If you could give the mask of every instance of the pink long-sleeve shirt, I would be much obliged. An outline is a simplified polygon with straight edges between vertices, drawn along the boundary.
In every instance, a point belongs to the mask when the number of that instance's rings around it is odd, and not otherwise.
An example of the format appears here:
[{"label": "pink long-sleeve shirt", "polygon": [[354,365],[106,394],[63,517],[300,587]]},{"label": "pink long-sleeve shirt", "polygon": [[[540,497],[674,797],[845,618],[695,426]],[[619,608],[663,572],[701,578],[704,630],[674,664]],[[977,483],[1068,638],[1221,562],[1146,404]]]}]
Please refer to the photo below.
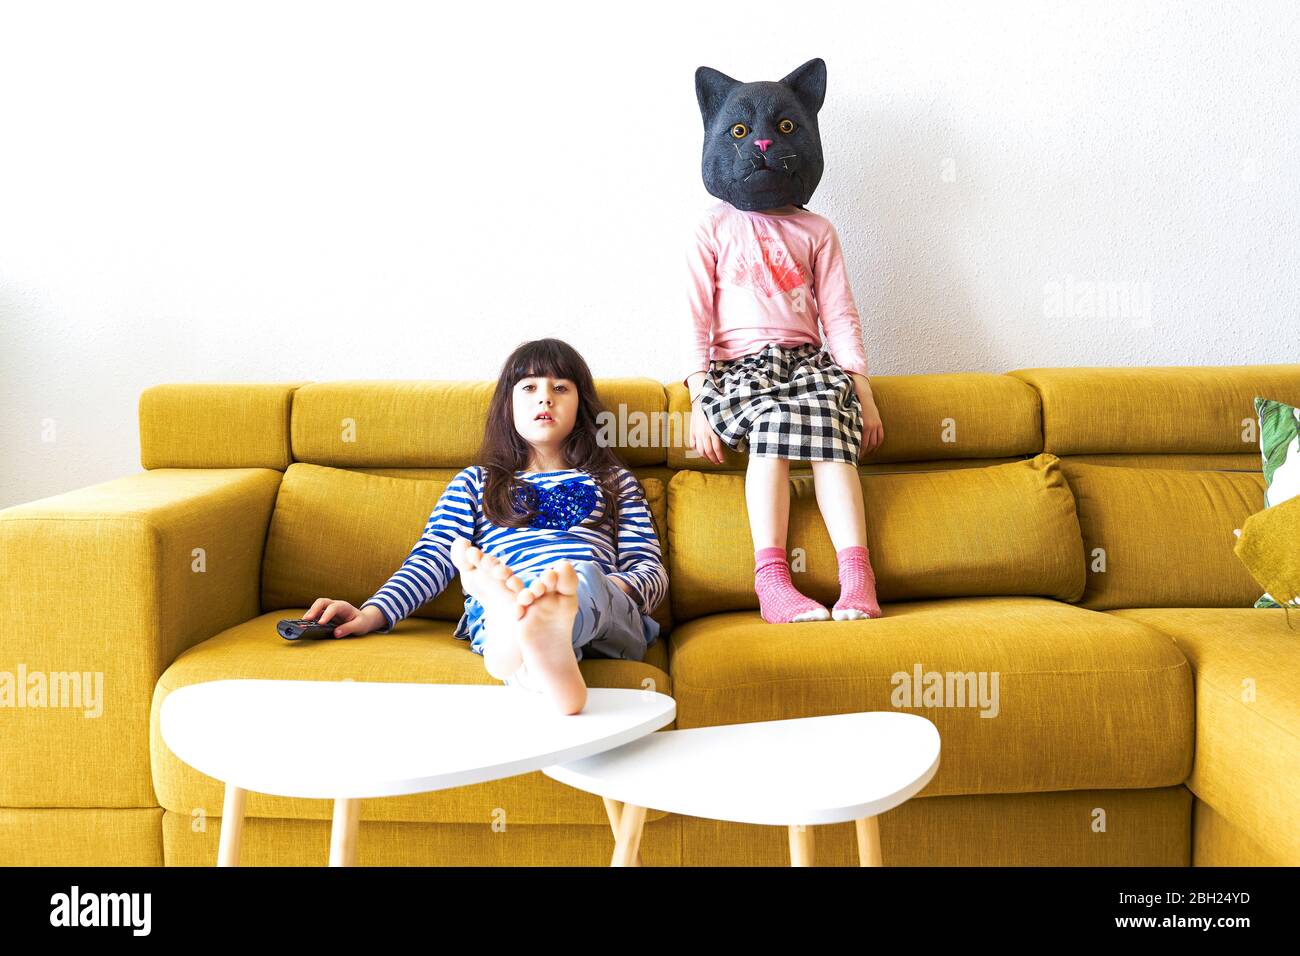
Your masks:
[{"label": "pink long-sleeve shirt", "polygon": [[769,343],[792,346],[807,343],[826,346],[835,362],[844,370],[867,375],[867,362],[861,334],[861,324],[845,269],[838,236],[830,220],[819,214],[791,206],[788,213],[743,212],[724,200],[709,208],[698,222],[688,248],[690,309],[692,321],[690,364],[692,372],[707,370],[710,360],[729,360],[760,351]]}]

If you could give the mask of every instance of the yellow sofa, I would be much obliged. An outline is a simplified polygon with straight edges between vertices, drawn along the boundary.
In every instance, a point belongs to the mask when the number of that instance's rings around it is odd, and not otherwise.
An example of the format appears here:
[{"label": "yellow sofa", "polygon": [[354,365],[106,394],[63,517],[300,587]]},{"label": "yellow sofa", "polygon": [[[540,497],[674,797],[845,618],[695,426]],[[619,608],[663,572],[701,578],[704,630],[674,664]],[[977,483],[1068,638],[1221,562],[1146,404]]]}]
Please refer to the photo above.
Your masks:
[{"label": "yellow sofa", "polygon": [[[584,659],[581,668],[591,686],[655,686],[678,700],[677,728],[899,707],[934,720],[944,738],[941,769],[923,794],[881,818],[883,853],[888,865],[1300,865],[1300,634],[1279,610],[1250,607],[1260,590],[1233,553],[1234,530],[1264,505],[1253,396],[1300,404],[1300,364],[1208,368],[1057,368],[872,378],[887,438],[861,465],[871,551],[885,615],[879,620],[768,626],[758,617],[739,454],[717,467],[687,453],[681,438],[688,401],[683,387],[640,378],[599,381],[613,442],[647,486],[672,577],[671,599],[657,612],[665,633],[644,662]],[[217,858],[222,786],[183,764],[161,743],[157,713],[168,692],[193,682],[236,677],[495,683],[452,632],[462,598],[456,585],[383,636],[289,645],[274,633],[276,619],[299,616],[318,595],[363,602],[404,559],[447,479],[473,460],[492,386],[490,382],[353,382],[158,385],[140,397],[142,473],[0,511],[0,692],[9,681],[0,719],[0,864],[209,865]],[[455,790],[362,803],[359,864],[607,864],[612,842],[601,800],[535,774]],[[785,832],[650,811],[641,850],[646,865],[786,865]],[[250,794],[243,843],[244,863],[321,865],[328,857],[329,803]],[[805,468],[794,471],[790,545],[800,586],[823,601],[835,599],[834,557]],[[819,864],[854,864],[852,825],[818,832]],[[998,681],[995,705],[954,696],[964,675]],[[926,697],[929,674],[951,679],[946,696]]]}]

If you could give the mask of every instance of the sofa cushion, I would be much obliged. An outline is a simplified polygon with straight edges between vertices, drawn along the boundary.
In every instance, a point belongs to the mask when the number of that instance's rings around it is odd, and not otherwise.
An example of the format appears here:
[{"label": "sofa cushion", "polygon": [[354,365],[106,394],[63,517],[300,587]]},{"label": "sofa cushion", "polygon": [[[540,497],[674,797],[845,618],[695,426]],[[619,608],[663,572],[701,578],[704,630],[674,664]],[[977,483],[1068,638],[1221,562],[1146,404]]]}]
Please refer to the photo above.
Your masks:
[{"label": "sofa cushion", "polygon": [[1234,462],[1243,452],[1259,453],[1255,436],[1253,398],[1261,394],[1300,405],[1300,364],[1277,365],[1166,367],[1082,367],[1018,369],[1007,374],[1033,385],[1042,400],[1043,450],[1058,455],[1123,453],[1216,454]]},{"label": "sofa cushion", "polygon": [[1137,607],[1248,607],[1259,597],[1259,586],[1234,554],[1234,530],[1263,506],[1263,477],[1258,473],[1125,468],[1083,464],[1063,459],[1061,467],[1075,495],[1085,552],[1088,582],[1080,605],[1097,610]]},{"label": "sofa cushion", "polygon": [[[475,459],[484,433],[487,412],[495,387],[495,381],[349,381],[313,383],[298,389],[293,398],[291,435],[293,460],[337,467],[463,467]],[[608,426],[609,444],[629,467],[664,464],[667,440],[659,428],[666,416],[666,397],[662,383],[650,378],[605,378],[595,382],[597,393],[608,414],[599,424]]]},{"label": "sofa cushion", "polygon": [[[162,741],[159,723],[160,706],[168,693],[182,686],[212,680],[240,678],[498,684],[466,642],[452,637],[452,624],[415,618],[402,623],[396,632],[336,640],[288,642],[276,635],[275,622],[282,617],[300,617],[308,608],[296,607],[251,619],[186,651],[161,675],[153,695],[150,731],[150,747],[154,784],[161,807],[190,815],[197,808],[219,817],[223,803],[220,783],[181,762]],[[507,779],[432,793],[363,801],[362,819],[370,820],[492,823],[505,807],[510,824],[559,823],[609,824],[600,798],[573,790],[537,772]],[[672,695],[665,642],[658,640],[649,647],[646,661],[587,658],[578,664],[589,687],[645,688]],[[251,817],[329,819],[331,802],[249,793],[246,813]],[[430,734],[455,733],[456,727],[429,728]],[[653,810],[647,819],[664,815]]]},{"label": "sofa cushion", "polygon": [[1154,468],[1190,471],[1215,470],[1258,472],[1259,468],[1259,456],[1257,452],[1245,452],[1238,454],[1099,454],[1060,456],[1062,461],[1123,467]]},{"label": "sofa cushion", "polygon": [[[310,605],[319,597],[339,598],[358,606],[380,588],[403,562],[419,538],[440,495],[446,489],[447,481],[391,478],[296,462],[288,468],[281,484],[266,543],[262,582],[262,609],[269,610]],[[463,611],[464,593],[454,582],[432,601],[416,610],[412,615],[456,622]]]},{"label": "sofa cushion", "polygon": [[142,469],[149,470],[168,468],[233,468],[256,467],[285,470],[292,460],[288,429],[294,390],[308,383],[178,383],[156,385],[143,390],[138,405]]},{"label": "sofa cushion", "polygon": [[[1080,533],[1072,497],[1053,456],[1040,455],[1028,460],[986,467],[920,473],[862,474],[868,544],[881,600],[968,595],[1044,595],[1073,601],[1082,593],[1084,573]],[[743,476],[682,471],[670,481],[668,510],[670,575],[675,620],[682,621],[710,612],[758,608],[753,579],[754,552],[746,508]],[[816,504],[812,476],[793,477],[788,539],[794,580],[801,591],[829,606],[837,599],[839,588],[835,552]]]},{"label": "sofa cushion", "polygon": [[1195,758],[1187,785],[1202,800],[1286,865],[1300,865],[1300,718],[1300,624],[1283,609],[1229,608],[1118,609],[1107,615],[1144,625],[1169,635],[1192,667],[1195,690]]},{"label": "sofa cushion", "polygon": [[[281,484],[267,540],[263,568],[262,610],[303,605],[309,607],[317,597],[341,598],[357,606],[372,596],[402,564],[423,532],[432,511],[451,478],[399,478],[296,462],[287,469]],[[464,610],[464,593],[457,578],[432,600],[410,615],[456,623]],[[659,531],[661,550],[666,539],[666,494],[662,481],[643,477],[649,508]],[[664,600],[652,615],[665,631],[671,624],[670,601]]]},{"label": "sofa cushion", "polygon": [[[679,624],[672,638],[672,673],[679,728],[897,708],[924,716],[936,724],[942,737],[941,766],[925,795],[1012,793],[1091,788],[1150,788],[1177,785],[1186,778],[1192,760],[1192,686],[1188,664],[1168,636],[1133,622],[1040,597],[972,597],[884,604],[881,619],[769,625],[753,611],[716,614]],[[932,699],[902,694],[934,680],[928,674],[971,675],[964,707],[954,694]],[[983,674],[986,694],[980,701],[978,681]]]},{"label": "sofa cushion", "polygon": [[[962,372],[924,375],[870,376],[873,397],[884,424],[885,437],[882,445],[861,459],[862,465],[889,462],[1000,458],[1031,455],[1043,450],[1038,398],[1033,389],[1017,379],[990,373]],[[668,446],[667,462],[672,468],[711,471],[743,468],[748,457],[724,446],[724,463],[716,466],[692,451],[688,441],[675,441]],[[679,432],[689,436],[690,402],[687,388],[679,382],[667,385],[669,417],[681,425]]]}]

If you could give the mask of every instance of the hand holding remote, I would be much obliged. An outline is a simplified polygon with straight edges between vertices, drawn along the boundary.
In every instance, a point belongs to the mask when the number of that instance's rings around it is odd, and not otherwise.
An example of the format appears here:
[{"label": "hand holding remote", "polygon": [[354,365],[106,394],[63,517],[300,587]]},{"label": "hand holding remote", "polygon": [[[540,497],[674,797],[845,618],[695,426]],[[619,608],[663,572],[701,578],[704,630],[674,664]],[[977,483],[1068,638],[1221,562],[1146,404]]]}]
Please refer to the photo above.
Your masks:
[{"label": "hand holding remote", "polygon": [[336,623],[333,637],[360,636],[371,632],[384,626],[385,622],[381,611],[372,605],[360,610],[346,601],[318,597],[304,615],[302,619],[323,624]]}]

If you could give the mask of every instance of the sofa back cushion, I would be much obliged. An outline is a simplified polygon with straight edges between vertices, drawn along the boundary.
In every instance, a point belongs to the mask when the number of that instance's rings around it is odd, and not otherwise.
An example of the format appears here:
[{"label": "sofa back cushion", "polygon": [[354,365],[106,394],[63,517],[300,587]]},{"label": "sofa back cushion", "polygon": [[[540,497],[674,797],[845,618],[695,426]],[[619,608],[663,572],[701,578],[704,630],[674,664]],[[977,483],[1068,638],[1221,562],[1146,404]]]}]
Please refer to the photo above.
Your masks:
[{"label": "sofa back cushion", "polygon": [[169,468],[268,468],[284,471],[293,460],[289,438],[289,423],[295,390],[305,383],[203,383],[161,384],[143,390],[138,405],[141,466],[146,470]]},{"label": "sofa back cushion", "polygon": [[[286,469],[272,517],[263,564],[262,595],[263,611],[308,606],[318,597],[342,598],[357,606],[374,594],[403,562],[419,538],[438,499],[447,486],[447,480],[392,478],[297,462]],[[418,617],[457,621],[463,609],[463,592],[454,581],[438,597],[415,612]]]},{"label": "sofa back cushion", "polygon": [[[992,466],[932,472],[862,474],[868,542],[880,600],[983,595],[1043,595],[1073,602],[1083,593],[1084,578],[1082,541],[1073,499],[1054,456],[1039,454],[1031,459]],[[668,499],[669,566],[674,619],[681,621],[714,612],[758,608],[753,582],[753,547],[746,508],[743,476],[681,471],[670,481]],[[829,607],[838,597],[836,554],[815,501],[812,477],[793,477],[788,542],[796,586]]]},{"label": "sofa back cushion", "polygon": [[[1042,451],[1042,435],[1039,402],[1034,389],[1018,379],[991,373],[965,372],[953,373],[870,377],[873,397],[884,424],[885,439],[877,449],[862,457],[861,464],[868,467],[883,463],[925,461],[963,461],[972,459],[1013,458]],[[714,472],[744,468],[747,456],[724,446],[724,462],[716,465],[689,449],[689,442],[673,441],[667,448],[667,462],[672,468]],[[688,391],[680,382],[667,385],[669,416],[689,436],[691,405]]]},{"label": "sofa back cushion", "polygon": [[[403,563],[419,539],[438,500],[455,472],[440,478],[393,477],[296,462],[285,471],[272,517],[263,561],[262,612],[286,608],[307,607],[318,597],[340,598],[358,606],[373,595]],[[441,594],[415,611],[413,616],[456,622],[464,609],[464,592],[455,578]],[[642,478],[650,510],[659,529],[662,548],[666,521],[666,491],[662,480]],[[665,600],[653,615],[665,629],[671,624],[669,602]]]},{"label": "sofa back cushion", "polygon": [[1240,529],[1247,518],[1264,507],[1264,481],[1261,473],[1116,467],[1063,460],[1062,469],[1075,495],[1084,544],[1088,579],[1081,606],[1099,610],[1136,607],[1249,607],[1259,597],[1259,586],[1234,554],[1235,529]]},{"label": "sofa back cushion", "polygon": [[[290,430],[293,460],[341,468],[374,467],[402,468],[463,467],[474,459],[482,442],[488,409],[496,386],[494,381],[343,381],[311,383],[294,392]],[[604,378],[594,384],[607,414],[597,422],[603,443],[614,449],[624,463],[633,468],[664,464],[669,431],[664,425],[667,406],[663,384],[651,378]]]},{"label": "sofa back cushion", "polygon": [[1254,399],[1256,395],[1300,405],[1300,364],[1167,367],[1158,366],[1037,368],[1019,369],[1007,374],[1032,386],[1040,396],[1043,434],[1042,450],[1063,457],[1076,455],[1127,455],[1214,456],[1219,462],[1202,468],[1251,468],[1259,464],[1259,444]]}]

